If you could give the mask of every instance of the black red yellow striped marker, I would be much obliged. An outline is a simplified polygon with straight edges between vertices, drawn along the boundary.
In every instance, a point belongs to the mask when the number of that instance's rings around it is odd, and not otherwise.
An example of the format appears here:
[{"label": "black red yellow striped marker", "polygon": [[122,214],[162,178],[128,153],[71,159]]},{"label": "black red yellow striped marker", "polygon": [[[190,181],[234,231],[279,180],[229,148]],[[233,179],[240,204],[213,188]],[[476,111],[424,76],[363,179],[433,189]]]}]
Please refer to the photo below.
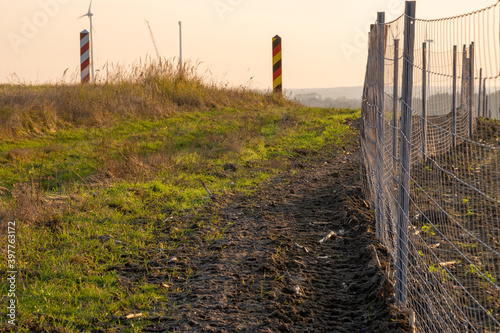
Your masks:
[{"label": "black red yellow striped marker", "polygon": [[276,93],[282,94],[282,51],[281,38],[277,35],[272,38],[273,58],[273,92]]}]

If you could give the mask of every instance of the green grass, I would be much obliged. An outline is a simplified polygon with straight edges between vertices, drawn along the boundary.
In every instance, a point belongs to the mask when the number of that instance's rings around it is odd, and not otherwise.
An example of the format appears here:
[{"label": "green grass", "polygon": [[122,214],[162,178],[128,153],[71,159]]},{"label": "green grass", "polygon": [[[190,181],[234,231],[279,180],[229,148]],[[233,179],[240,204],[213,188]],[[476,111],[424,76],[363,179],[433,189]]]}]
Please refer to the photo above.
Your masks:
[{"label": "green grass", "polygon": [[[225,226],[218,226],[216,215],[210,220],[194,220],[189,224],[176,223],[176,217],[194,210],[211,200],[201,185],[202,180],[215,195],[247,194],[260,184],[290,167],[290,159],[300,150],[336,149],[352,139],[352,132],[346,122],[359,117],[359,111],[309,108],[291,104],[287,106],[272,105],[253,108],[227,107],[177,111],[165,116],[119,117],[108,123],[92,126],[79,123],[68,124],[55,130],[8,137],[0,142],[0,211],[3,216],[0,245],[6,255],[7,240],[5,224],[8,219],[17,221],[16,262],[19,273],[17,284],[18,316],[18,331],[49,330],[64,332],[89,332],[96,329],[138,332],[147,320],[133,319],[122,321],[129,314],[143,313],[144,319],[151,315],[175,315],[175,305],[168,298],[175,291],[140,277],[151,272],[150,262],[161,253],[194,241],[188,237],[193,228],[202,226],[209,230],[204,236],[207,242],[224,236]],[[193,272],[188,269],[184,271],[169,271],[164,283],[181,275],[188,278]],[[124,267],[133,267],[137,273],[137,280],[128,280],[119,269]],[[169,239],[158,243],[156,235],[169,227]],[[1,295],[8,295],[8,285],[2,282],[0,289]],[[1,260],[0,271],[7,272],[7,260]],[[0,309],[1,319],[6,318],[6,307]]]}]

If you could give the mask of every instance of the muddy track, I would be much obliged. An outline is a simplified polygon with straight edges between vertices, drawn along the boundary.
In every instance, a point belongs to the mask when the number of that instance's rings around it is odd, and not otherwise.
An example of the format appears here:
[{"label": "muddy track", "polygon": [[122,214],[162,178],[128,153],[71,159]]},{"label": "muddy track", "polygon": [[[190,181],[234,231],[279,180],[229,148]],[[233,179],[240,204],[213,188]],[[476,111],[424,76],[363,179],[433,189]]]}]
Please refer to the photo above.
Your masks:
[{"label": "muddy track", "polygon": [[[210,220],[217,216],[220,224],[227,227],[222,237],[203,243],[193,252],[187,253],[177,250],[168,255],[184,258],[173,264],[179,271],[188,270],[195,272],[186,279],[177,279],[170,288],[179,290],[171,293],[169,299],[177,308],[172,314],[147,327],[146,331],[167,332],[349,332],[410,332],[406,316],[394,307],[393,288],[387,278],[389,259],[387,252],[374,235],[373,216],[363,198],[360,187],[357,151],[350,151],[339,155],[331,152],[310,158],[305,162],[297,161],[294,166],[295,173],[281,176],[265,184],[250,196],[217,198],[201,212],[202,219]],[[203,227],[194,232],[194,239],[202,239]]]}]

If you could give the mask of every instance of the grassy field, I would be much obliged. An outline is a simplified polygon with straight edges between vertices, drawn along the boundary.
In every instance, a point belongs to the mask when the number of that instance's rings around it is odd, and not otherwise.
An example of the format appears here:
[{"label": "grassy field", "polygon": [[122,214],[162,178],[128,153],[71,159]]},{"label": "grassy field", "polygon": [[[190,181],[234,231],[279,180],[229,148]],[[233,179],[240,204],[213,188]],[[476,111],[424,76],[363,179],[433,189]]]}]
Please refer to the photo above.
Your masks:
[{"label": "grassy field", "polygon": [[[210,229],[202,241],[224,237],[224,228],[213,221],[195,221],[182,224],[176,223],[176,217],[203,205],[221,195],[249,193],[262,182],[290,167],[289,158],[307,150],[340,149],[352,132],[346,122],[359,117],[359,111],[306,108],[273,95],[262,95],[243,89],[226,89],[213,84],[207,84],[195,76],[174,77],[167,65],[146,67],[139,73],[98,85],[74,86],[0,86],[0,206],[1,222],[0,245],[3,255],[0,266],[4,282],[8,271],[7,244],[7,221],[15,221],[15,267],[18,272],[16,286],[18,331],[43,330],[71,332],[107,329],[100,324],[112,322],[123,331],[141,331],[141,317],[174,315],[176,305],[169,302],[169,281],[155,285],[147,281],[123,282],[115,267],[147,266],[151,255],[186,245],[187,235],[201,223]],[[155,243],[155,233],[164,232],[167,226],[171,235],[169,243]],[[6,307],[1,307],[0,330],[8,330]],[[9,285],[5,282],[0,285],[3,305],[8,301]],[[119,319],[139,313],[138,319],[121,324]],[[176,271],[169,273],[169,279],[176,279]],[[214,194],[209,196],[203,185]]]}]

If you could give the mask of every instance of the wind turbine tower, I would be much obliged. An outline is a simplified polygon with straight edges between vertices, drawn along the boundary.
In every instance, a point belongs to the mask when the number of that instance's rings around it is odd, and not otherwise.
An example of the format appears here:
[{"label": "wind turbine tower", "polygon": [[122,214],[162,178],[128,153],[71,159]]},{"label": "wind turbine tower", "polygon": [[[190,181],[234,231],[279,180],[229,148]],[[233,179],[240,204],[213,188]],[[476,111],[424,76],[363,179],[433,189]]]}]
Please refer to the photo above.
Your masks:
[{"label": "wind turbine tower", "polygon": [[78,19],[88,16],[90,21],[90,29],[89,33],[90,41],[90,56],[91,58],[90,63],[92,75],[91,76],[91,82],[94,82],[95,78],[94,73],[94,66],[93,49],[94,51],[93,44],[93,32],[92,19],[93,15],[91,11],[92,0],[90,2],[89,8],[87,13],[79,17]]}]

